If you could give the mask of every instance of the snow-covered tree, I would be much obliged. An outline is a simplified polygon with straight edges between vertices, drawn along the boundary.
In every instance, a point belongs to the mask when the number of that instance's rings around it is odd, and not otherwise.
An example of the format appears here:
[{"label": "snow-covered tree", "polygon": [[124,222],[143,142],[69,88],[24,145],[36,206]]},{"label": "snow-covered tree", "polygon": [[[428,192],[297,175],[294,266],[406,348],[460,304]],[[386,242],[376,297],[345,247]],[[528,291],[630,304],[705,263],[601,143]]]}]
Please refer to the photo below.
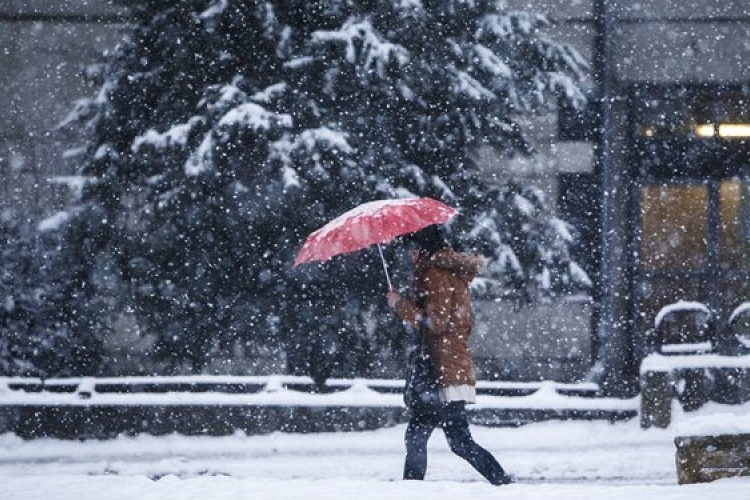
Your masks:
[{"label": "snow-covered tree", "polygon": [[102,258],[113,263],[111,274],[128,287],[130,302],[144,330],[159,336],[155,351],[175,367],[187,363],[192,371],[203,370],[207,354],[252,341],[279,347],[292,371],[311,372],[319,379],[347,370],[339,346],[356,335],[386,347],[400,338],[384,311],[382,270],[375,254],[364,252],[323,265],[291,269],[295,253],[310,232],[347,209],[373,199],[426,195],[456,206],[462,213],[450,230],[462,247],[481,251],[491,259],[491,277],[518,288],[533,280],[548,290],[579,287],[585,281],[566,251],[571,232],[564,222],[550,217],[538,193],[528,188],[488,186],[479,179],[473,153],[480,144],[494,147],[500,154],[530,150],[516,117],[549,110],[556,98],[577,105],[583,98],[575,83],[586,66],[574,50],[545,38],[541,31],[548,23],[542,15],[502,11],[498,2],[472,0],[300,1],[179,0],[171,2],[132,0],[133,20],[124,42],[111,53],[101,73],[101,89],[96,97],[79,102],[66,125],[79,128],[88,141],[78,157],[83,190],[77,205],[68,212],[72,220],[90,215],[103,224]]},{"label": "snow-covered tree", "polygon": [[56,238],[46,239],[27,222],[19,222],[17,214],[5,210],[0,215],[0,376],[33,376],[45,378],[55,376],[88,375],[98,373],[102,354],[100,336],[102,330],[99,322],[107,315],[98,307],[99,301],[83,290],[87,285],[85,280],[75,279],[78,272],[87,268],[86,263],[66,253],[58,244]]}]

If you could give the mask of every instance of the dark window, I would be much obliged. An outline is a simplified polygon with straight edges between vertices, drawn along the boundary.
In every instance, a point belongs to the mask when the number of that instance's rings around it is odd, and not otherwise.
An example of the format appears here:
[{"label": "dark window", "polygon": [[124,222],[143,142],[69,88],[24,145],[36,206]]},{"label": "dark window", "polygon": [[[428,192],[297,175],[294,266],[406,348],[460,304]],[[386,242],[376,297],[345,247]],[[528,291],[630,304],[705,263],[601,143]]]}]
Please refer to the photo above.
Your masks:
[{"label": "dark window", "polygon": [[576,232],[577,238],[572,250],[575,259],[593,279],[598,269],[599,249],[599,209],[600,203],[598,185],[594,174],[570,173],[565,173],[558,176],[558,209],[560,217],[573,225]]}]

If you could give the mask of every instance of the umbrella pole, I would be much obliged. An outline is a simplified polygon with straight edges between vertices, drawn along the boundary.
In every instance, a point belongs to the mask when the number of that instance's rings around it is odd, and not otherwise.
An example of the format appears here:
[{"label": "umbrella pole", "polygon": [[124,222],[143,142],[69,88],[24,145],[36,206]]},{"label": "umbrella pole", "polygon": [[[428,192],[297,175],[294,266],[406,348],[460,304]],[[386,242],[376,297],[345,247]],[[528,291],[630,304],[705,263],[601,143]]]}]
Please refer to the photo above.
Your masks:
[{"label": "umbrella pole", "polygon": [[393,287],[391,283],[385,258],[380,244],[377,244],[378,248],[383,265],[389,289],[389,290],[393,290]]}]

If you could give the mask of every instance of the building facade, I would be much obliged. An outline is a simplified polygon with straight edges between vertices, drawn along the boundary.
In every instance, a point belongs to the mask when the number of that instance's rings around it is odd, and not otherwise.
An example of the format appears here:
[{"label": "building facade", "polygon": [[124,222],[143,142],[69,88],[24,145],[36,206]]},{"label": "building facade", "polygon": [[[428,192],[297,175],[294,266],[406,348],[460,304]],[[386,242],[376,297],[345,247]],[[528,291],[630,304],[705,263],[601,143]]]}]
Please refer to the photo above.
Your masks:
[{"label": "building facade", "polygon": [[637,389],[638,362],[648,349],[648,335],[661,308],[681,300],[702,302],[715,312],[720,323],[747,298],[744,286],[748,263],[745,256],[747,219],[745,189],[748,162],[748,94],[750,50],[750,7],[744,1],[718,2],[650,1],[638,3],[608,2],[597,5],[597,81],[602,100],[601,128],[595,173],[600,190],[600,269],[598,293],[600,309],[595,327],[612,359],[604,380],[614,393],[631,394]]},{"label": "building facade", "polygon": [[[638,364],[648,349],[648,334],[661,307],[681,300],[700,301],[715,311],[721,320],[748,299],[750,223],[750,146],[750,5],[744,0],[641,0],[505,0],[508,9],[545,13],[550,17],[549,37],[573,44],[591,64],[589,109],[584,112],[565,111],[529,121],[526,125],[538,152],[533,158],[505,158],[480,150],[487,178],[497,182],[518,177],[543,189],[561,217],[573,223],[580,231],[579,261],[595,281],[593,296],[520,313],[501,304],[478,304],[479,312],[492,320],[477,338],[478,359],[486,375],[504,378],[577,380],[594,376],[611,395],[629,396],[637,390]],[[14,208],[35,218],[50,214],[66,200],[66,192],[54,180],[73,171],[63,152],[69,141],[57,128],[76,99],[92,92],[85,79],[87,65],[98,59],[100,50],[117,44],[127,12],[106,2],[31,0],[13,0],[0,3],[0,209]]]},{"label": "building facade", "polygon": [[86,77],[92,63],[99,61],[103,50],[118,44],[126,12],[105,2],[83,0],[63,1],[31,0],[4,0],[0,5],[0,181],[0,210],[14,209],[35,220],[50,214],[61,207],[69,197],[68,189],[55,181],[58,177],[72,174],[75,166],[66,160],[65,151],[71,147],[71,138],[58,128],[78,98],[91,95],[95,91]]}]

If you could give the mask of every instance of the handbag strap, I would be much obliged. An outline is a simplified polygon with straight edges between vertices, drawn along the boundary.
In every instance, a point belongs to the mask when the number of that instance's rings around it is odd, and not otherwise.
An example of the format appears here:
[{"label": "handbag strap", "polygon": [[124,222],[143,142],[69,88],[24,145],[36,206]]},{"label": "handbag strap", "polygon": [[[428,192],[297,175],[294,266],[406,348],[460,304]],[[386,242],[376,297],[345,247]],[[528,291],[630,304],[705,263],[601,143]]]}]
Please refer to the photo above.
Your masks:
[{"label": "handbag strap", "polygon": [[419,322],[419,329],[417,330],[417,334],[419,338],[419,344],[418,348],[420,356],[424,356],[426,354],[425,350],[428,346],[427,347],[426,318],[421,318]]}]

